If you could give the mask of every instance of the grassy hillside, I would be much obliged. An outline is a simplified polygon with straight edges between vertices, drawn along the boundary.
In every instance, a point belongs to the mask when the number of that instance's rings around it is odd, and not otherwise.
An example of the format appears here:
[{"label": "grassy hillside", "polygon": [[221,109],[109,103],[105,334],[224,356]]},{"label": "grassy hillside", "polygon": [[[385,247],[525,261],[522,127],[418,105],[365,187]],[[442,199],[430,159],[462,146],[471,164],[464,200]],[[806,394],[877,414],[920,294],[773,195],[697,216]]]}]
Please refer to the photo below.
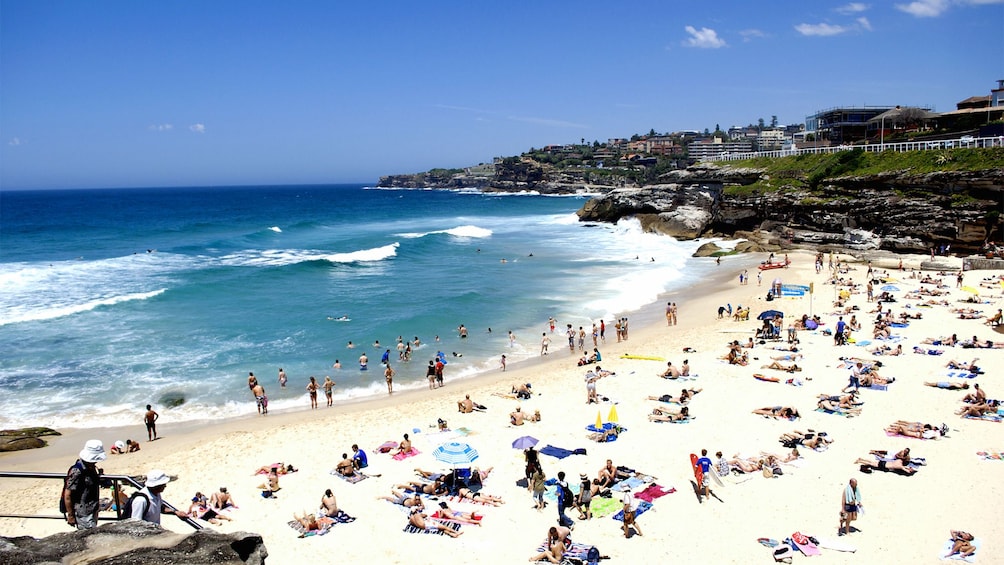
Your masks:
[{"label": "grassy hillside", "polygon": [[815,190],[825,179],[848,176],[862,176],[893,172],[903,172],[911,174],[922,174],[947,171],[977,171],[1004,168],[1004,148],[962,148],[922,151],[900,152],[868,152],[858,149],[825,154],[808,154],[779,158],[760,158],[729,162],[727,166],[738,168],[754,168],[764,171],[761,181],[748,185],[728,188],[727,192],[733,194],[748,194],[756,191],[767,192],[788,188]]}]

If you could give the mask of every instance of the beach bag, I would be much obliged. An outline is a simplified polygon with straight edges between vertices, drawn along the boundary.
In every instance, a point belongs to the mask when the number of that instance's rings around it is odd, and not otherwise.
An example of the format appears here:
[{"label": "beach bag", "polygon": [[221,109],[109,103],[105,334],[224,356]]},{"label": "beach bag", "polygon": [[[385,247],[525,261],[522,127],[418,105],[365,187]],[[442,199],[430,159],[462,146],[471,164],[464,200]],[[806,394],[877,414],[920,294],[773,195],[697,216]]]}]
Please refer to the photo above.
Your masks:
[{"label": "beach bag", "polygon": [[792,557],[795,553],[791,546],[785,543],[780,547],[774,551],[774,559],[776,562],[791,563],[792,561]]},{"label": "beach bag", "polygon": [[587,565],[598,565],[600,558],[600,554],[598,550],[595,546],[591,546],[588,550],[586,554],[586,561]]},{"label": "beach bag", "polygon": [[559,490],[558,496],[561,498],[561,504],[563,508],[571,508],[574,506],[574,502],[572,492],[568,488],[563,486],[559,484],[558,488]]}]

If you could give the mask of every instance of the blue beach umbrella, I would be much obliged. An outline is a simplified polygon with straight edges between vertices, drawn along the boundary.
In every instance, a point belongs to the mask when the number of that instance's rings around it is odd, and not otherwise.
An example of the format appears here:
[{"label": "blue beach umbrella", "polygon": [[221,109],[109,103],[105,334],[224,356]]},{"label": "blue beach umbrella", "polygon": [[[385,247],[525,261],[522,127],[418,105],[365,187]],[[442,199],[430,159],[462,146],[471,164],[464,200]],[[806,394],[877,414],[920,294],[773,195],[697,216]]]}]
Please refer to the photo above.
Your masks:
[{"label": "blue beach umbrella", "polygon": [[899,287],[897,287],[894,285],[888,284],[881,287],[880,286],[880,290],[887,292],[896,292],[900,291]]},{"label": "blue beach umbrella", "polygon": [[522,436],[513,441],[512,447],[516,449],[526,449],[534,446],[540,441],[531,436]]},{"label": "blue beach umbrella", "polygon": [[467,443],[454,441],[442,444],[433,451],[433,455],[435,459],[448,465],[456,467],[468,465],[479,457],[478,451]]}]

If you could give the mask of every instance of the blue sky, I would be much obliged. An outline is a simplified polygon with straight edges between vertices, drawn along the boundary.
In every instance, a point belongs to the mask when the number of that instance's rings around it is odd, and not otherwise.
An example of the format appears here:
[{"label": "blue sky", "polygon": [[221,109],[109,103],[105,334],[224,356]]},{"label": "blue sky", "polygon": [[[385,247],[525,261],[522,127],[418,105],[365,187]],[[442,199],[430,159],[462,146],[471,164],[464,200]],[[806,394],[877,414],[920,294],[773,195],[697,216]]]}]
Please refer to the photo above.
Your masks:
[{"label": "blue sky", "polygon": [[968,96],[986,95],[1004,75],[1004,0],[915,0],[859,3],[795,0],[694,2],[665,0],[605,1],[390,1],[358,2],[172,1],[168,2],[0,0],[0,189],[371,182],[381,175],[476,164],[548,144],[600,140],[638,133],[746,125],[776,115],[781,123],[799,123],[816,110],[843,105],[929,105],[946,112]]}]

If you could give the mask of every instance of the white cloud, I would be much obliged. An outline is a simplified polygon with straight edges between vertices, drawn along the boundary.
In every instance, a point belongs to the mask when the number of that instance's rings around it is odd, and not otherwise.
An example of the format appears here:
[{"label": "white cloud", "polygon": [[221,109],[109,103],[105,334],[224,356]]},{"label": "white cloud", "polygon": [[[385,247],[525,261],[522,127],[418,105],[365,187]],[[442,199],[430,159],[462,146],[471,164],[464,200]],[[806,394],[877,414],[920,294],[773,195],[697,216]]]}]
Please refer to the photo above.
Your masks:
[{"label": "white cloud", "polygon": [[173,129],[173,125],[165,123],[166,124],[156,124],[150,125],[148,129],[152,131],[169,131]]},{"label": "white cloud", "polygon": [[844,15],[848,15],[863,12],[869,9],[870,5],[858,2],[853,2],[837,8],[834,10],[839,13]]},{"label": "white cloud", "polygon": [[896,4],[895,7],[900,10],[916,17],[938,17],[949,8],[949,0],[916,0],[907,4]]},{"label": "white cloud", "polygon": [[865,17],[859,17],[856,21],[861,28],[868,31],[872,31],[872,27],[869,20]]},{"label": "white cloud", "polygon": [[205,133],[205,128],[204,124],[200,123],[199,123],[194,124],[189,126],[190,131],[201,134]]},{"label": "white cloud", "polygon": [[691,36],[682,43],[686,47],[709,48],[720,48],[727,45],[725,41],[717,36],[715,30],[708,28],[702,28],[698,30],[693,27],[688,25],[684,30]]},{"label": "white cloud", "polygon": [[844,26],[827,24],[826,23],[814,24],[807,24],[803,23],[795,26],[796,31],[805,36],[832,36],[842,34],[850,31],[850,28]]},{"label": "white cloud", "polygon": [[23,143],[22,142],[18,137],[13,137],[8,143],[8,145],[13,146],[19,146]]},{"label": "white cloud", "polygon": [[1004,3],[1004,0],[961,0],[961,3],[971,5],[982,5],[999,4]]},{"label": "white cloud", "polygon": [[766,38],[767,34],[762,31],[758,29],[747,29],[739,32],[740,36],[742,37],[744,42],[748,42],[755,39]]}]

